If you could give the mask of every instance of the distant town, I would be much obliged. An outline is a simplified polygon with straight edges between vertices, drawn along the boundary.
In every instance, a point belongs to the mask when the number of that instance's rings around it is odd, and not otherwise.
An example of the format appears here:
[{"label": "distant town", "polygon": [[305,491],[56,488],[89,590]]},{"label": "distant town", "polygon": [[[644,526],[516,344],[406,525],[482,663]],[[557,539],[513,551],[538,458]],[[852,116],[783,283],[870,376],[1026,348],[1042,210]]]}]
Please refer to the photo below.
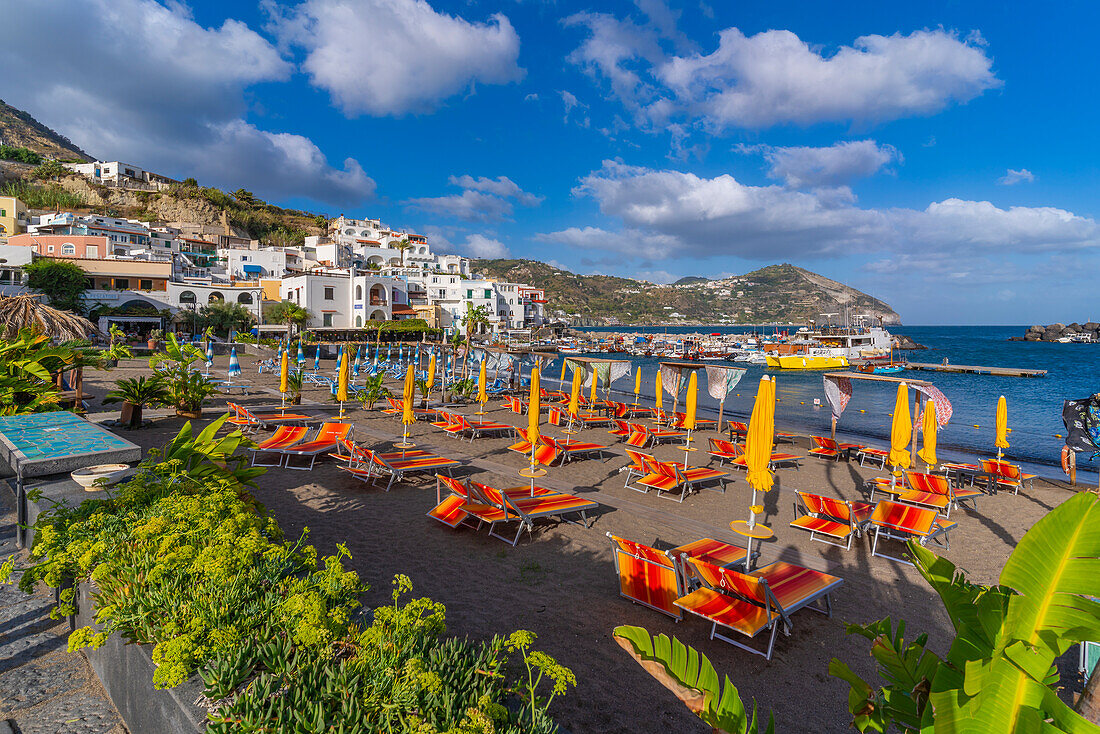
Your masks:
[{"label": "distant town", "polygon": [[[309,311],[305,329],[342,331],[371,328],[373,322],[422,319],[427,327],[449,330],[458,327],[469,310],[479,309],[481,329],[494,333],[537,327],[547,323],[545,290],[535,285],[478,276],[468,258],[434,252],[426,236],[391,228],[378,219],[341,216],[328,220],[325,234],[304,237],[302,245],[272,246],[239,235],[223,212],[221,224],[151,221],[68,212],[31,210],[15,196],[0,196],[0,293],[12,295],[28,291],[23,268],[37,258],[60,259],[76,265],[86,273],[85,310],[103,312],[98,325],[105,332],[113,322],[125,330],[141,332],[187,326],[189,315],[216,301],[240,304],[254,317],[259,334],[277,336],[287,325],[264,323],[264,305],[288,301]],[[180,183],[119,160],[62,164],[91,183],[136,191],[161,191]],[[167,309],[172,316],[154,315]]]}]

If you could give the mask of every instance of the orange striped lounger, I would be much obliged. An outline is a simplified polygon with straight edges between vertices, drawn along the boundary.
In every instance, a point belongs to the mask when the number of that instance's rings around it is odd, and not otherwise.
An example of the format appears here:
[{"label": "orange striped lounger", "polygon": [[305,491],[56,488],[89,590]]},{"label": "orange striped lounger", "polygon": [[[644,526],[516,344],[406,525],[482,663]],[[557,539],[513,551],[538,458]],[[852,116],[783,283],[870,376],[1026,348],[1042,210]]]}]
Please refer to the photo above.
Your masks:
[{"label": "orange striped lounger", "polygon": [[645,545],[607,534],[610,540],[622,597],[670,616],[677,620],[683,618],[680,608],[676,606],[676,600],[684,595],[681,578],[674,562],[667,554]]},{"label": "orange striped lounger", "polygon": [[790,525],[796,528],[810,532],[811,539],[845,548],[850,550],[853,536],[860,536],[868,524],[873,505],[863,502],[851,502],[804,492],[797,492],[799,501],[794,508],[799,515]]},{"label": "orange striped lounger", "polygon": [[883,500],[876,505],[870,519],[875,535],[872,545],[872,556],[876,555],[905,563],[912,563],[905,559],[877,552],[877,546],[881,537],[904,542],[915,538],[923,546],[930,540],[949,548],[948,533],[958,523],[938,516],[937,510]]},{"label": "orange striped lounger", "polygon": [[258,454],[269,452],[277,453],[282,449],[287,448],[300,441],[304,438],[308,431],[307,427],[287,426],[280,426],[272,436],[250,449],[252,453],[251,466],[278,466],[283,462],[281,458],[274,464],[257,463],[256,458]]},{"label": "orange striped lounger", "polygon": [[440,456],[416,452],[404,455],[399,452],[384,454],[364,449],[365,454],[370,457],[366,465],[344,467],[344,469],[357,478],[370,483],[384,474],[389,474],[389,479],[384,489],[387,493],[395,482],[403,479],[408,474],[428,472],[436,473],[441,470],[449,470],[462,464],[459,461]]}]

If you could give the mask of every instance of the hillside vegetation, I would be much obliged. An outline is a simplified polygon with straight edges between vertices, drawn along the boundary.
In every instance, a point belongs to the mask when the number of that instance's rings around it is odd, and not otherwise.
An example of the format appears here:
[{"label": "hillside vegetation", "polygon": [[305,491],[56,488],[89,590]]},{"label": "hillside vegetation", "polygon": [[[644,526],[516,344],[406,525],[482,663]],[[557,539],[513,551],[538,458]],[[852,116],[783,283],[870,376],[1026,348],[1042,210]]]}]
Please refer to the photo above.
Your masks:
[{"label": "hillside vegetation", "polygon": [[7,146],[24,147],[44,156],[65,161],[90,161],[94,159],[74,144],[69,139],[37,121],[33,116],[0,100],[0,140]]},{"label": "hillside vegetation", "polygon": [[616,320],[630,324],[667,323],[674,322],[704,324],[735,323],[800,323],[812,319],[823,322],[822,313],[865,314],[888,323],[899,323],[899,317],[887,304],[866,294],[820,275],[789,264],[773,265],[738,276],[717,280],[694,277],[682,279],[673,285],[663,285],[612,276],[575,274],[538,261],[507,259],[474,260],[474,269],[497,279],[533,283],[545,288],[550,310],[602,321]]}]

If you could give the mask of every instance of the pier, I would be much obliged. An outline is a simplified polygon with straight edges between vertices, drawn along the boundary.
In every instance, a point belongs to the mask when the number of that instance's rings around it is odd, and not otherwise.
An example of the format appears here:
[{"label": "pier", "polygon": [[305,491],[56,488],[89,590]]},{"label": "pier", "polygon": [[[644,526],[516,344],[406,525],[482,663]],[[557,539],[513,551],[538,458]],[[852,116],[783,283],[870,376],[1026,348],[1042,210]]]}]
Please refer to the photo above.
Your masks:
[{"label": "pier", "polygon": [[949,364],[907,362],[905,366],[908,370],[928,371],[952,373],[1033,378],[1046,376],[1047,371],[1030,369]]}]

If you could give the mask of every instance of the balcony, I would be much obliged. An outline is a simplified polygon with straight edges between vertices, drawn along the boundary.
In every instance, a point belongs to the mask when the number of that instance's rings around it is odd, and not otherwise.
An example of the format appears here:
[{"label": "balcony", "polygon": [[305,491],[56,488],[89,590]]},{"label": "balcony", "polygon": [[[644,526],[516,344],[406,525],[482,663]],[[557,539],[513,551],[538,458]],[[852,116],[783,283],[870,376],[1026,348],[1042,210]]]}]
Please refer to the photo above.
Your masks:
[{"label": "balcony", "polygon": [[371,306],[384,307],[388,304],[385,299],[371,298],[370,303]]}]

